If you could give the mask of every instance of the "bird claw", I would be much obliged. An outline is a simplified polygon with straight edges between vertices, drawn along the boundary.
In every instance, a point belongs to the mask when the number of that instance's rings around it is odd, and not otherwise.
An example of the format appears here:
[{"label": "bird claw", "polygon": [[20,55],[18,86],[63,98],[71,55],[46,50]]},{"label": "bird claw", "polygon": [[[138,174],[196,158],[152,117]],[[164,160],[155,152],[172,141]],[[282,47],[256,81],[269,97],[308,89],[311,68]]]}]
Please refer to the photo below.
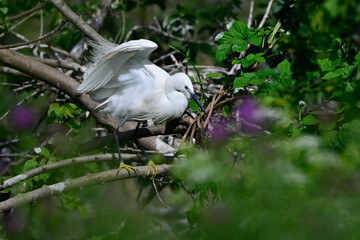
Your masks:
[{"label": "bird claw", "polygon": [[149,176],[151,171],[151,167],[153,169],[152,174],[150,178],[152,180],[157,174],[157,168],[154,162],[150,160],[148,164],[148,169],[147,176]]},{"label": "bird claw", "polygon": [[126,164],[123,162],[121,162],[119,168],[118,167],[118,172],[119,174],[120,170],[124,168],[125,169],[130,173],[130,172],[135,173],[136,169],[136,168],[130,165]]}]

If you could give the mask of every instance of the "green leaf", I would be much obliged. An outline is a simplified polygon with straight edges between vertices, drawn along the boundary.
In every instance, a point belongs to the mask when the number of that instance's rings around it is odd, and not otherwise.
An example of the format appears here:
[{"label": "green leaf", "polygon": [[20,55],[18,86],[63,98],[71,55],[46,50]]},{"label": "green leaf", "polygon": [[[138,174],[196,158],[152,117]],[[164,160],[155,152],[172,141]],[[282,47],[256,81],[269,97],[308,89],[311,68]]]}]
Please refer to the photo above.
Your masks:
[{"label": "green leaf", "polygon": [[218,78],[223,77],[225,76],[219,73],[210,73],[205,75],[207,76],[205,77],[212,78]]},{"label": "green leaf", "polygon": [[358,143],[360,140],[360,120],[356,119],[358,120],[353,120],[352,122],[343,124],[340,129],[339,136],[340,142],[344,145],[351,143],[358,144]]},{"label": "green leaf", "polygon": [[84,206],[78,205],[77,208],[81,216],[85,218],[87,217],[87,212],[86,208],[82,207]]},{"label": "green leaf", "polygon": [[312,115],[310,114],[306,116],[302,119],[302,124],[305,125],[315,125],[319,123],[319,120]]},{"label": "green leaf", "polygon": [[248,86],[248,83],[250,79],[249,79],[245,77],[239,77],[235,79],[233,84],[233,88],[238,88]]},{"label": "green leaf", "polygon": [[334,66],[332,61],[328,58],[324,59],[318,59],[317,62],[321,70],[325,72],[334,70],[335,67]]},{"label": "green leaf", "polygon": [[247,38],[246,39],[247,42],[251,44],[256,46],[260,46],[262,41],[262,37],[261,36],[257,36],[254,32],[250,32]]},{"label": "green leaf", "polygon": [[227,117],[228,117],[230,113],[230,110],[228,105],[224,105],[221,110],[221,115]]},{"label": "green leaf", "polygon": [[49,150],[45,147],[38,147],[34,148],[34,150],[36,154],[46,156],[44,157],[50,158],[50,154]]},{"label": "green leaf", "polygon": [[0,12],[5,15],[6,13],[7,15],[8,9],[7,7],[0,7]]},{"label": "green leaf", "polygon": [[246,38],[249,32],[249,28],[244,23],[236,21],[235,20],[229,30],[237,39],[241,39],[241,40]]},{"label": "green leaf", "polygon": [[291,75],[291,65],[288,60],[285,59],[285,60],[278,64],[277,67],[277,68],[280,73],[280,75],[287,75],[287,76]]},{"label": "green leaf", "polygon": [[242,60],[242,64],[244,68],[246,68],[255,63],[256,62],[255,57],[255,55],[253,54],[249,54]]},{"label": "green leaf", "polygon": [[337,69],[337,70],[330,72],[326,73],[322,79],[327,80],[331,79],[338,78],[342,75],[342,69]]},{"label": "green leaf", "polygon": [[38,162],[36,160],[32,159],[28,160],[27,160],[24,165],[23,170],[23,171],[27,171],[32,169],[38,166]]},{"label": "green leaf", "polygon": [[216,56],[215,56],[218,63],[220,63],[226,59],[227,59],[229,52],[230,54],[231,48],[231,44],[220,44],[216,52]]},{"label": "green leaf", "polygon": [[236,52],[241,52],[245,50],[246,50],[247,46],[247,45],[246,41],[245,41],[239,40],[241,41],[236,41],[232,47],[232,50]]}]

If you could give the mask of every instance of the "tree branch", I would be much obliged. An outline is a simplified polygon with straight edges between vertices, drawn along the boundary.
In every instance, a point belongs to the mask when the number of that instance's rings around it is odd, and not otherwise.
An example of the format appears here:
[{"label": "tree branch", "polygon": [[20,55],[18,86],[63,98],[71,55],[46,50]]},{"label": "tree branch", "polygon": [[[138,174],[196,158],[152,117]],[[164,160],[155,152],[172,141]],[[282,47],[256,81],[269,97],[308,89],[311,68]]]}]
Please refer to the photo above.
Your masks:
[{"label": "tree branch", "polygon": [[[49,171],[74,165],[88,163],[92,162],[109,161],[116,159],[118,159],[117,154],[108,153],[106,154],[98,154],[94,155],[71,158],[44,165],[30,170],[24,173],[15,176],[8,179],[4,181],[2,185],[0,185],[0,190],[8,188],[22,181],[27,179]],[[145,161],[146,159],[135,154],[129,154],[123,153],[122,158],[125,162],[130,161]]]},{"label": "tree branch", "polygon": [[264,25],[266,21],[269,16],[271,9],[271,5],[272,7],[273,0],[270,0],[267,7],[264,15],[258,27],[259,28],[263,27],[263,25]]},{"label": "tree branch", "polygon": [[11,44],[7,45],[0,45],[0,49],[8,48],[12,48],[17,47],[34,43],[40,41],[53,35],[63,27],[63,25],[67,22],[62,19],[61,21],[56,28],[52,30],[52,31],[45,34],[35,39],[28,41],[20,43]]},{"label": "tree branch", "polygon": [[[187,128],[187,126],[180,125],[174,128],[172,128],[164,124],[161,125],[151,126],[144,128],[139,128],[137,134],[137,138],[149,137],[150,136],[163,135],[181,133],[181,134],[185,132]],[[108,135],[108,136],[96,138],[79,146],[78,150],[80,153],[84,153],[89,151],[95,149],[102,147],[108,143],[110,141],[114,141],[114,136],[112,135]],[[124,131],[123,132],[119,132],[118,135],[119,142],[124,142],[133,139],[134,133],[134,129],[130,130]]]},{"label": "tree branch", "polygon": [[[34,7],[28,10],[22,12],[16,15],[9,17],[9,21],[17,20],[18,19],[37,11],[42,8],[47,4],[46,2],[42,2],[40,3]],[[2,20],[0,23],[1,24],[3,24]]]},{"label": "tree branch", "polygon": [[58,9],[61,13],[81,31],[88,37],[98,43],[106,42],[108,40],[106,40],[92,28],[79,16],[70,9],[63,0],[47,0],[50,2]]},{"label": "tree branch", "polygon": [[[136,168],[136,172],[128,172],[124,169],[119,172],[116,170],[111,170],[94,174],[90,174],[85,176],[73,179],[69,179],[63,182],[60,182],[49,186],[45,185],[39,189],[34,190],[26,193],[17,195],[0,203],[0,213],[12,209],[24,204],[32,202],[42,198],[47,197],[58,194],[75,189],[86,187],[91,185],[100,184],[107,182],[132,178],[139,177],[147,177],[148,166],[141,166]],[[165,176],[171,167],[165,164],[163,165],[157,165],[157,176]]]}]

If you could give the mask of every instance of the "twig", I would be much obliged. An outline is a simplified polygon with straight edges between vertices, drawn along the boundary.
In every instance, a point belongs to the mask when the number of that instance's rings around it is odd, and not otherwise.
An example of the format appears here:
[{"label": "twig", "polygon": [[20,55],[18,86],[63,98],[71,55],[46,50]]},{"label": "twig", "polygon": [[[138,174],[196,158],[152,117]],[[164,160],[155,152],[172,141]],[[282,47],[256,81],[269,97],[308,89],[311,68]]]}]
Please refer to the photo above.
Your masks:
[{"label": "twig", "polygon": [[[9,28],[9,31],[11,31],[16,28],[16,27],[20,25],[32,17],[37,13],[35,12],[34,12],[28,16],[15,24]],[[6,33],[1,33],[0,36],[0,38],[4,36],[5,34]]]},{"label": "twig", "polygon": [[156,185],[155,182],[155,178],[152,179],[152,184],[156,193],[157,196],[161,204],[162,204],[169,209],[171,208],[162,200],[162,199],[160,195]]},{"label": "twig", "polygon": [[[8,188],[22,181],[35,176],[49,171],[58,169],[74,165],[88,163],[92,162],[109,161],[117,159],[117,156],[111,153],[105,154],[98,154],[94,155],[77,157],[63,160],[48,164],[32,169],[26,172],[10,178],[4,181],[2,185],[0,185],[0,190]],[[146,159],[135,154],[130,154],[122,153],[122,157],[124,161],[145,161]]]},{"label": "twig", "polygon": [[[22,12],[16,15],[12,16],[9,17],[9,21],[18,20],[16,19],[22,18],[22,17],[37,11],[42,8],[47,4],[46,2],[42,2],[40,3],[36,6],[28,10]],[[1,22],[0,20],[0,25],[3,24],[2,20]]]},{"label": "twig", "polygon": [[120,44],[125,32],[125,14],[123,10],[121,10],[122,24],[121,31],[119,31],[115,38],[115,42],[118,42],[116,43]]},{"label": "twig", "polygon": [[[116,170],[111,170],[94,174],[90,174],[85,176],[73,179],[69,179],[63,182],[60,182],[49,186],[45,185],[39,189],[37,189],[27,193],[17,195],[0,203],[0,212],[12,209],[24,204],[32,202],[42,198],[47,197],[69,191],[70,190],[77,189],[97,184],[100,184],[113,181],[132,178],[139,177],[147,177],[148,166],[140,166],[136,168],[136,172],[129,172],[124,169],[120,171]],[[157,168],[158,171],[157,176],[165,176],[171,167],[165,164],[163,165],[158,165]]]},{"label": "twig", "polygon": [[0,73],[9,74],[11,74],[15,76],[28,77],[29,77],[29,76],[19,71],[12,68],[1,66],[0,67]]},{"label": "twig", "polygon": [[34,156],[34,155],[27,154],[25,153],[0,153],[0,158],[3,157],[23,157],[30,158]]},{"label": "twig", "polygon": [[248,20],[247,25],[249,29],[251,27],[253,15],[254,3],[255,0],[251,0],[250,5]]},{"label": "twig", "polygon": [[43,23],[44,25],[43,18],[43,11],[44,10],[40,9],[40,29],[39,36],[40,38],[43,34],[43,26],[44,28]]},{"label": "twig", "polygon": [[63,25],[67,22],[62,19],[61,21],[56,28],[44,35],[35,39],[25,42],[12,44],[6,45],[0,45],[0,49],[11,48],[17,47],[25,45],[27,45],[40,41],[53,35],[63,27]]},{"label": "twig", "polygon": [[128,33],[125,38],[125,41],[128,41],[133,32],[139,29],[147,29],[153,31],[162,35],[166,37],[170,38],[183,42],[188,42],[192,43],[201,44],[215,45],[215,44],[211,39],[205,40],[207,41],[195,40],[189,39],[176,36],[170,33],[163,31],[163,30],[156,27],[150,25],[146,26],[142,26],[138,25],[139,26],[134,26]]},{"label": "twig", "polygon": [[63,0],[47,0],[50,2],[72,23],[81,31],[87,36],[91,39],[98,43],[107,42],[107,40],[106,40],[92,28],[79,16],[70,9]]},{"label": "twig", "polygon": [[258,27],[259,28],[263,27],[263,25],[264,25],[266,21],[269,16],[271,9],[271,5],[272,7],[273,0],[270,0],[268,4],[264,15]]}]

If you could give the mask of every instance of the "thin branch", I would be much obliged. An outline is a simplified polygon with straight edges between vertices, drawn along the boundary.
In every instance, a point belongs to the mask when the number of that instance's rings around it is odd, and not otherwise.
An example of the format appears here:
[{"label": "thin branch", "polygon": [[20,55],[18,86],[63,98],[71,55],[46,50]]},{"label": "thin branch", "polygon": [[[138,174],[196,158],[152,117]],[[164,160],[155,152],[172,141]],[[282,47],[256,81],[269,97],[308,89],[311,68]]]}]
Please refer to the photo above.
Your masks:
[{"label": "thin branch", "polygon": [[[44,165],[30,170],[26,172],[10,178],[4,181],[2,185],[0,185],[1,190],[8,188],[22,181],[27,179],[49,171],[58,169],[63,168],[74,165],[88,163],[93,162],[110,161],[118,158],[117,157],[116,154],[106,153],[108,154],[98,154],[94,155],[71,158]],[[145,161],[146,159],[135,154],[130,154],[122,153],[122,159],[127,162],[128,161]]]},{"label": "thin branch", "polygon": [[[11,31],[26,21],[32,17],[37,13],[35,12],[34,12],[28,16],[15,24],[9,28],[9,31]],[[0,38],[4,36],[5,34],[6,33],[1,33],[0,36]]]},{"label": "thin branch", "polygon": [[[46,2],[43,2],[39,3],[34,7],[28,10],[22,12],[16,15],[9,17],[9,21],[11,21],[16,20],[32,13],[37,11],[42,8],[47,4]],[[3,22],[0,22],[0,24],[3,24]]]},{"label": "thin branch", "polygon": [[42,40],[52,36],[53,35],[63,27],[63,25],[67,22],[62,19],[61,21],[56,28],[44,35],[35,39],[25,42],[12,44],[6,45],[0,45],[0,49],[11,48],[17,47],[25,45],[28,45]]},{"label": "thin branch", "polygon": [[215,45],[215,43],[211,40],[210,39],[206,41],[196,40],[189,39],[176,36],[170,33],[163,31],[163,30],[156,27],[150,25],[146,26],[141,26],[137,25],[139,26],[134,26],[128,33],[125,38],[125,43],[129,39],[133,32],[139,29],[147,29],[153,31],[166,37],[170,38],[183,42],[187,42],[199,44],[204,44]]},{"label": "thin branch", "polygon": [[86,69],[87,68],[77,63],[74,63],[68,62],[52,59],[36,58],[35,56],[35,59],[44,63],[50,66],[57,68],[62,68],[76,71],[84,73]]},{"label": "thin branch", "polygon": [[98,43],[106,42],[108,40],[106,40],[98,33],[92,28],[78,15],[69,8],[63,0],[47,0],[50,2],[60,11],[63,15],[81,31],[88,37]]},{"label": "thin branch", "polygon": [[255,0],[251,0],[250,5],[248,20],[247,25],[249,29],[251,27],[253,15],[254,3]]},{"label": "thin branch", "polygon": [[[116,170],[111,170],[94,174],[90,174],[85,176],[73,179],[69,179],[63,182],[60,182],[49,186],[45,185],[39,189],[34,190],[26,193],[17,195],[0,203],[0,213],[12,209],[24,204],[33,202],[39,199],[50,196],[55,195],[75,189],[77,189],[93,185],[100,184],[113,181],[126,179],[138,177],[147,177],[148,166],[140,166],[136,168],[136,172],[128,172],[124,169],[120,171]],[[163,165],[158,165],[157,168],[158,171],[157,176],[163,176],[167,174],[171,167],[165,164]]]},{"label": "thin branch", "polygon": [[271,9],[271,5],[272,7],[273,0],[270,0],[267,7],[264,15],[258,27],[259,28],[263,27],[263,25],[264,25],[266,21],[269,16]]},{"label": "thin branch", "polygon": [[0,67],[0,73],[9,74],[16,76],[26,77],[30,77],[29,76],[19,71],[12,68],[1,66]]},{"label": "thin branch", "polygon": [[125,14],[123,10],[121,10],[122,24],[121,31],[118,32],[115,38],[115,43],[116,41],[119,45],[120,44],[125,32]]}]

